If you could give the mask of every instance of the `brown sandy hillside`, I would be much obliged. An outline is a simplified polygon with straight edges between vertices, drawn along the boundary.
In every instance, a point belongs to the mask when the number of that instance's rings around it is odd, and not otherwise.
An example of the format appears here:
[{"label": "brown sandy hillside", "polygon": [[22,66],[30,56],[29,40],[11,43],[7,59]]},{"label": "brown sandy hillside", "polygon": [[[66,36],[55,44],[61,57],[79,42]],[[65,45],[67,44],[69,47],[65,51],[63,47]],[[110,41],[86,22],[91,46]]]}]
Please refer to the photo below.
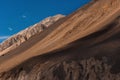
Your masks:
[{"label": "brown sandy hillside", "polygon": [[[28,36],[26,35],[24,36],[26,39],[23,42],[13,48],[10,47],[15,44],[14,43],[13,41],[12,45],[8,45],[7,48],[3,48],[0,53],[3,56],[0,56],[0,80],[120,80],[120,0],[93,0],[93,1],[69,15],[63,18],[63,15],[58,21],[58,19],[53,22],[56,22],[47,26],[44,31],[40,32],[36,32],[32,37],[26,38]],[[43,23],[41,26],[44,27]],[[30,33],[27,34],[29,35]]]}]

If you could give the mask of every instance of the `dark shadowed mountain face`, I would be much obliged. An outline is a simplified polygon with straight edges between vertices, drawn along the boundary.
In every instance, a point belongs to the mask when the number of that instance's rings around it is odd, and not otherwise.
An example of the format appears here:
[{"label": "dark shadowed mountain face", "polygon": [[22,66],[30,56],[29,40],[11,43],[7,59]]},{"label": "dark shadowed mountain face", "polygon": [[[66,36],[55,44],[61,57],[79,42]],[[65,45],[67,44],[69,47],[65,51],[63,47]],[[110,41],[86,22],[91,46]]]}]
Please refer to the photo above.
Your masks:
[{"label": "dark shadowed mountain face", "polygon": [[[33,37],[26,41],[26,43],[23,43],[16,49],[11,50],[3,56],[0,57],[0,80],[120,80],[120,0],[93,0],[93,2],[92,2],[68,16],[59,20],[50,26],[42,33],[41,32],[42,38],[41,42],[39,42],[40,34],[34,35],[38,37],[37,38]],[[23,44],[26,48],[28,46],[26,46],[30,41],[33,44],[29,44],[30,47],[23,49]],[[37,46],[36,44],[40,44],[38,43],[43,43]],[[33,51],[33,50],[38,50],[34,52]],[[42,36],[45,34],[47,36]],[[30,52],[28,53],[24,54],[26,53],[24,52]],[[19,51],[20,50],[25,50],[23,51]],[[63,47],[59,47],[59,45],[61,46]],[[18,50],[18,51],[14,51],[14,50]],[[33,40],[36,39],[38,40]],[[7,49],[3,50],[4,51]],[[18,58],[21,57],[20,59]]]}]

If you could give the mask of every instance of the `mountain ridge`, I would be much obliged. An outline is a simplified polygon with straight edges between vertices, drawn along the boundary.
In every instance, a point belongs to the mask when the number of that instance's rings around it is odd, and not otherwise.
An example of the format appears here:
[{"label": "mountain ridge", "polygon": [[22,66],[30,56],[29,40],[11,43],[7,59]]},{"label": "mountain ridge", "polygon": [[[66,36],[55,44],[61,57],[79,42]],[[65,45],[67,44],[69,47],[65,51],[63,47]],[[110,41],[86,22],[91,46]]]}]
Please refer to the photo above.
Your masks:
[{"label": "mountain ridge", "polygon": [[31,38],[27,41],[22,44],[17,48],[13,50],[11,50],[8,54],[1,57],[0,58],[0,73],[1,71],[0,78],[2,80],[55,80],[107,80],[119,80],[120,74],[120,55],[119,51],[120,43],[120,10],[120,0],[94,0],[87,5],[86,5],[80,9],[60,20],[56,22],[44,31],[39,36],[39,34]]},{"label": "mountain ridge", "polygon": [[27,28],[12,36],[6,40],[2,43],[0,45],[0,52],[1,52],[6,49],[8,48],[12,48],[10,49],[11,51],[13,46],[13,49],[20,45],[21,44],[26,41],[33,36],[37,34],[42,32],[44,30],[55,22],[64,17],[66,16],[59,14],[58,15],[54,15],[56,16],[46,18],[40,22],[36,24],[34,24],[34,25]]}]

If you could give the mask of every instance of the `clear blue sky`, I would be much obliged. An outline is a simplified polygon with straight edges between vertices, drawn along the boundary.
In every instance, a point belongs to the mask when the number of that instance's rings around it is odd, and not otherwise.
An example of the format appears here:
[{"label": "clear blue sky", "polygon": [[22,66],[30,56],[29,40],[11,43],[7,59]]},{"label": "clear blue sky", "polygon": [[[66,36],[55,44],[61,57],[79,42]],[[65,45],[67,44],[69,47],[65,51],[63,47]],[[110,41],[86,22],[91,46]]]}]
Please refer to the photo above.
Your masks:
[{"label": "clear blue sky", "polygon": [[52,16],[58,14],[62,14],[67,15],[74,11],[85,4],[89,2],[91,0],[0,0],[0,42],[2,41],[11,35],[12,35],[24,29],[29,26],[34,24],[49,16]]}]

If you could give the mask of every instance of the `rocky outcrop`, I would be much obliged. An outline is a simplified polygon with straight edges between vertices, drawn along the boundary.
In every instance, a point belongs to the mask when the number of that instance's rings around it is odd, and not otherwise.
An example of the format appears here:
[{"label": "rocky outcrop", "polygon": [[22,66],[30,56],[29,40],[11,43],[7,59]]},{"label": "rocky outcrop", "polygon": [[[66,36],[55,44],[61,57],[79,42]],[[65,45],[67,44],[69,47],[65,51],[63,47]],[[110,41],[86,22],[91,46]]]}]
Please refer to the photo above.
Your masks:
[{"label": "rocky outcrop", "polygon": [[[0,80],[119,80],[120,78],[120,73],[116,71],[114,71],[120,68],[118,67],[114,67],[116,65],[111,65],[110,61],[114,61],[110,59],[112,58],[106,57],[94,57],[81,59],[80,57],[78,58],[72,56],[72,57],[69,56],[70,54],[67,55],[67,56],[63,55],[60,57],[56,55],[56,56],[49,58],[45,56],[43,57],[36,57],[21,65],[12,70],[1,74],[0,76]],[[69,57],[68,59],[68,55]],[[108,63],[109,61],[109,65]],[[57,58],[59,59],[56,59]],[[113,71],[112,69],[113,68]]]},{"label": "rocky outcrop", "polygon": [[0,80],[120,80],[120,0],[93,0],[93,1],[84,7],[81,8],[76,11],[70,15],[56,22],[51,26],[44,31],[39,35],[34,36],[30,39],[13,50],[11,50],[5,55],[0,57]]},{"label": "rocky outcrop", "polygon": [[10,47],[15,48],[21,44],[26,41],[33,36],[40,33],[48,27],[57,21],[66,16],[59,14],[52,17],[49,17],[38,23],[34,25],[29,27],[22,31],[12,36],[6,40],[2,43],[0,45],[0,51],[2,51]]}]

